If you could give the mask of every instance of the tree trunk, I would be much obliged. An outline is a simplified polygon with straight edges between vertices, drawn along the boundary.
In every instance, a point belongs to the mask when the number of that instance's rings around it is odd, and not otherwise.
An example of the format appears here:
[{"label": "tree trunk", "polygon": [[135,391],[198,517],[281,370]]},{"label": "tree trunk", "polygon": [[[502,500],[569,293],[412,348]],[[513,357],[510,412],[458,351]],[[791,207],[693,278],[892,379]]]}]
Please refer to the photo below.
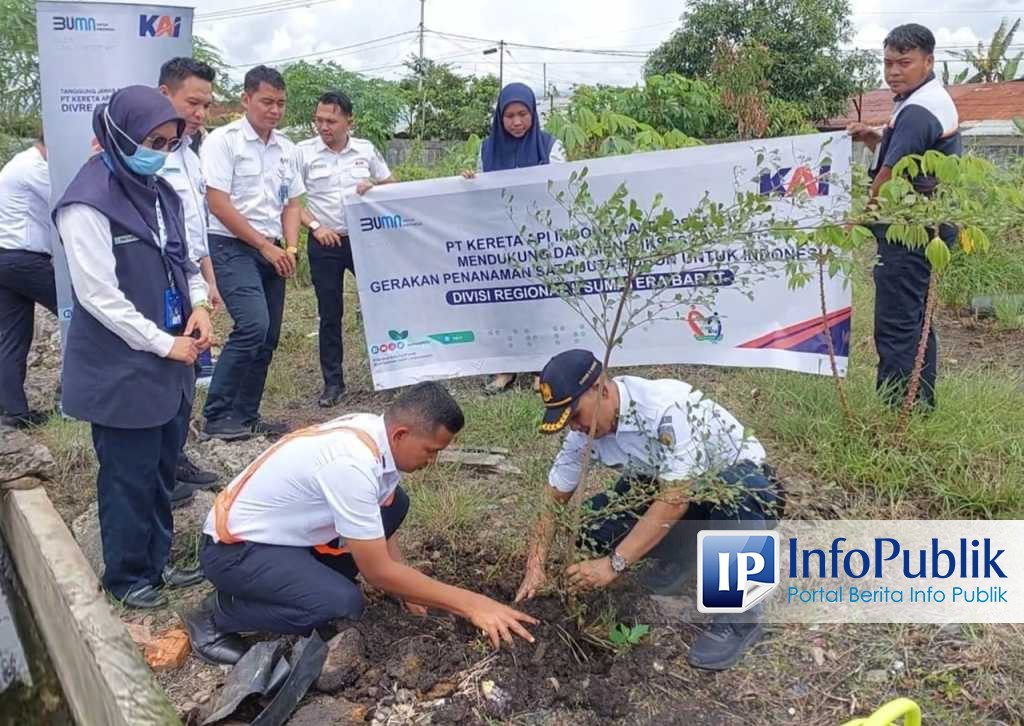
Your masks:
[{"label": "tree trunk", "polygon": [[852,429],[854,418],[843,384],[843,380],[838,371],[833,340],[828,323],[828,316],[824,278],[824,259],[819,255],[818,262],[819,292],[823,327],[833,379],[846,423],[848,429]]},{"label": "tree trunk", "polygon": [[898,437],[904,436],[909,426],[910,415],[914,406],[921,378],[934,309],[937,299],[937,283],[938,275],[933,271],[930,278],[927,294],[925,312],[921,335],[906,395],[901,408],[896,428],[896,433]]},{"label": "tree trunk", "polygon": [[[567,504],[569,517],[568,526],[571,536],[577,534],[580,524],[579,502],[590,467],[593,442],[595,436],[597,420],[595,408],[595,415],[590,424],[586,444],[583,452],[580,473],[575,491]],[[611,353],[615,346],[618,335],[618,329],[621,322],[622,314],[634,281],[634,275],[628,274],[625,281],[623,289],[609,335],[605,345],[602,364],[602,372],[598,381],[603,386],[608,379],[608,367]],[[573,563],[575,543],[573,540],[564,550],[562,571]]]}]

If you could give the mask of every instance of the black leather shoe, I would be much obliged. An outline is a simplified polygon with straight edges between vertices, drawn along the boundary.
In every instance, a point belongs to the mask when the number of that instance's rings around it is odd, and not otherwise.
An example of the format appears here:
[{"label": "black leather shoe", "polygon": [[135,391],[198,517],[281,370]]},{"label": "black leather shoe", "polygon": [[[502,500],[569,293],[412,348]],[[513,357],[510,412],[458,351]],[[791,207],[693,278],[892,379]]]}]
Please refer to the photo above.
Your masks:
[{"label": "black leather shoe", "polygon": [[692,644],[688,657],[689,664],[694,667],[714,671],[726,670],[736,664],[742,656],[762,635],[763,627],[760,622],[748,623],[733,623],[714,620]]},{"label": "black leather shoe", "polygon": [[184,568],[177,568],[170,566],[166,566],[162,573],[162,580],[165,586],[172,588],[182,588],[192,586],[200,583],[204,581],[205,577],[201,567],[192,568],[188,569]]},{"label": "black leather shoe", "polygon": [[168,602],[165,596],[156,588],[148,583],[131,589],[120,601],[124,607],[136,609],[150,609],[159,608],[167,606]]},{"label": "black leather shoe", "polygon": [[253,431],[251,427],[247,427],[231,420],[219,421],[213,421],[207,420],[203,430],[200,434],[199,439],[203,440],[216,439],[224,441],[237,441],[251,438],[253,435]]},{"label": "black leather shoe", "polygon": [[249,648],[238,634],[218,631],[215,621],[215,614],[219,608],[215,591],[198,609],[182,617],[189,635],[192,651],[202,661],[216,665],[235,665]]},{"label": "black leather shoe", "polygon": [[31,411],[20,414],[4,414],[0,415],[0,424],[20,429],[25,429],[42,426],[49,420],[51,413],[43,411]]},{"label": "black leather shoe", "polygon": [[337,385],[333,384],[325,385],[323,392],[318,400],[318,406],[325,408],[333,407],[342,401],[346,391],[346,388],[344,384]]},{"label": "black leather shoe", "polygon": [[171,494],[171,509],[176,509],[190,504],[194,496],[194,492],[192,486],[188,484],[178,482]]},{"label": "black leather shoe", "polygon": [[213,472],[200,469],[196,464],[192,462],[186,454],[182,452],[177,463],[175,477],[177,482],[192,485],[193,488],[208,489],[212,489],[214,484],[220,479],[219,475]]},{"label": "black leather shoe", "polygon": [[286,424],[282,422],[267,421],[259,418],[251,427],[251,433],[255,435],[262,435],[270,437],[280,437],[290,432],[290,427]]}]

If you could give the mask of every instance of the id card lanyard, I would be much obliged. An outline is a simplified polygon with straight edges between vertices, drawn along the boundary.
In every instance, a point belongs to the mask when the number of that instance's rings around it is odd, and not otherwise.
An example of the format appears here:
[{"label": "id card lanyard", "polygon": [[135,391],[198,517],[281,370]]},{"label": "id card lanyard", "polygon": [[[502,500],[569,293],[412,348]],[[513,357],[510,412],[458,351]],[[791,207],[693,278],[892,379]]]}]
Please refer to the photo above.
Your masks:
[{"label": "id card lanyard", "polygon": [[161,258],[167,278],[168,285],[164,294],[164,326],[168,331],[181,327],[184,322],[184,311],[182,297],[175,284],[171,268],[167,259],[165,251],[166,243],[166,228],[159,199],[156,201],[156,212],[158,228],[157,233],[157,239]]}]

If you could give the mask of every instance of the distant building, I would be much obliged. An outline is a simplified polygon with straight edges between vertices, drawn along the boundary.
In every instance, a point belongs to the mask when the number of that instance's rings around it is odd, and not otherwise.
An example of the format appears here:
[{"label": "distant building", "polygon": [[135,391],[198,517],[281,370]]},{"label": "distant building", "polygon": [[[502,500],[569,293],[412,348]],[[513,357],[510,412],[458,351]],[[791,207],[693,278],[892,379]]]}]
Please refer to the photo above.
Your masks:
[{"label": "distant building", "polygon": [[[1024,119],[1024,80],[998,83],[959,84],[946,87],[958,109],[962,133],[966,147],[994,161],[1002,163],[1024,154],[1024,135],[1014,122],[1014,118]],[[844,129],[849,123],[858,121],[874,126],[884,126],[887,122],[893,106],[893,94],[889,89],[868,92],[851,100],[846,116],[831,119],[818,126],[822,131]]]}]

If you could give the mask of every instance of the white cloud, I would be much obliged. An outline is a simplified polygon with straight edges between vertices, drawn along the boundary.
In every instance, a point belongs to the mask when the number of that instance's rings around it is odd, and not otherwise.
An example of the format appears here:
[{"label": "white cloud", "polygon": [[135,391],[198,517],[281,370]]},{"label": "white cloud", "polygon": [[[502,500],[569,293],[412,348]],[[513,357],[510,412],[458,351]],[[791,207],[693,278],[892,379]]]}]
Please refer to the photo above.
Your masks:
[{"label": "white cloud", "polygon": [[[427,29],[492,40],[502,39],[558,48],[608,48],[645,51],[657,46],[676,26],[685,3],[672,0],[426,0],[426,25]],[[196,31],[221,47],[230,64],[264,62],[342,47],[417,28],[420,5],[418,0],[377,0],[372,3],[340,0],[280,12],[212,22],[197,21]],[[896,6],[884,0],[853,0],[853,47],[878,48],[891,27],[906,22],[921,22],[934,30],[939,46],[965,46],[989,39],[1003,14],[1014,17],[1024,14],[1024,0],[913,0],[909,6]],[[505,58],[505,78],[524,80],[540,91],[545,61],[548,80],[565,89],[573,82],[631,84],[641,79],[642,59],[577,54],[511,47]],[[371,75],[394,78],[403,74],[402,62],[418,51],[417,37],[411,35],[330,56],[349,70],[365,70]],[[498,56],[481,53],[489,44],[483,40],[456,40],[428,34],[425,44],[426,56],[457,65],[464,73],[498,73]],[[196,0],[198,15],[254,5],[259,0]]]}]

